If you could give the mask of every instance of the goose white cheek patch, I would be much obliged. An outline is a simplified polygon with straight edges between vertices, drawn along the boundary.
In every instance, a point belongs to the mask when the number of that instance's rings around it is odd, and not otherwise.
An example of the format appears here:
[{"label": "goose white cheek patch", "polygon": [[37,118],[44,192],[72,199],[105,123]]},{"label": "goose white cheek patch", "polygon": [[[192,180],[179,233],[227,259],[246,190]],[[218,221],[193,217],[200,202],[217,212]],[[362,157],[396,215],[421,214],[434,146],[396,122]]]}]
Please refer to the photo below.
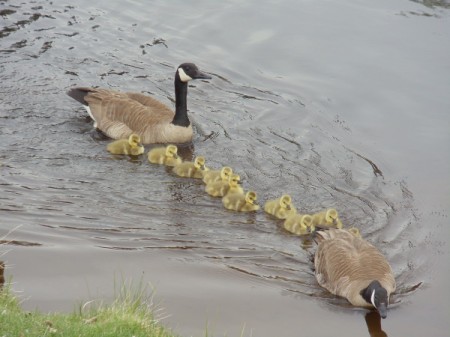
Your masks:
[{"label": "goose white cheek patch", "polygon": [[374,307],[376,307],[375,302],[374,304],[375,296],[375,290],[372,291],[371,299],[371,303],[372,303]]},{"label": "goose white cheek patch", "polygon": [[182,68],[179,68],[178,71],[180,79],[183,82],[187,82],[193,79],[188,75],[185,72]]}]

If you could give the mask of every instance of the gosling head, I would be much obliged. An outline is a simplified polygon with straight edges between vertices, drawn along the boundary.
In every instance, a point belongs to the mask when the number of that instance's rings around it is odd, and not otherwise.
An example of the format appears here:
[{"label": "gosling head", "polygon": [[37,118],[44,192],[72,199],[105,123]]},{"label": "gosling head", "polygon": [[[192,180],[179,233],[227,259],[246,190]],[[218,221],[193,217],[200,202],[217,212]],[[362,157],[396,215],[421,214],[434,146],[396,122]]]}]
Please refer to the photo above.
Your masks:
[{"label": "gosling head", "polygon": [[349,232],[354,236],[360,238],[361,238],[361,235],[359,229],[355,227],[351,227],[353,228],[349,228],[348,231]]},{"label": "gosling head", "polygon": [[301,217],[301,221],[300,222],[309,228],[313,230],[315,229],[314,225],[313,224],[313,219],[311,215],[306,214]]},{"label": "gosling head", "polygon": [[140,137],[136,134],[131,134],[129,137],[128,141],[131,147],[135,148],[137,147],[141,147],[142,145],[140,139]]},{"label": "gosling head", "polygon": [[178,151],[177,146],[173,145],[168,145],[166,148],[165,154],[168,158],[169,157],[177,159],[178,158],[177,149]]},{"label": "gosling head", "polygon": [[280,199],[280,206],[285,209],[290,210],[291,208],[291,204],[292,200],[290,196],[288,195],[283,195]]},{"label": "gosling head", "polygon": [[232,187],[237,187],[239,185],[240,181],[240,176],[236,174],[232,174],[229,179],[229,186]]},{"label": "gosling head", "polygon": [[252,191],[250,191],[246,193],[245,198],[246,203],[253,204],[251,205],[256,205],[257,197],[257,196],[256,192]]},{"label": "gosling head", "polygon": [[196,79],[211,79],[211,76],[208,75],[200,71],[196,65],[192,63],[182,63],[177,69],[176,75],[175,77],[175,81],[179,80],[182,82],[186,83],[191,80]]},{"label": "gosling head", "polygon": [[197,169],[204,170],[205,170],[205,158],[202,156],[197,156],[194,161],[194,165]]},{"label": "gosling head", "polygon": [[383,319],[387,317],[387,309],[389,302],[389,296],[386,289],[382,287],[382,285],[376,279],[369,284],[369,286],[361,291],[361,295],[367,303],[371,304],[376,308],[380,315]]},{"label": "gosling head", "polygon": [[334,222],[338,217],[338,213],[335,208],[334,210],[332,207],[332,209],[328,209],[325,216],[327,221],[330,222]]},{"label": "gosling head", "polygon": [[228,167],[226,166],[221,169],[220,175],[223,181],[228,181],[233,172],[231,167]]}]

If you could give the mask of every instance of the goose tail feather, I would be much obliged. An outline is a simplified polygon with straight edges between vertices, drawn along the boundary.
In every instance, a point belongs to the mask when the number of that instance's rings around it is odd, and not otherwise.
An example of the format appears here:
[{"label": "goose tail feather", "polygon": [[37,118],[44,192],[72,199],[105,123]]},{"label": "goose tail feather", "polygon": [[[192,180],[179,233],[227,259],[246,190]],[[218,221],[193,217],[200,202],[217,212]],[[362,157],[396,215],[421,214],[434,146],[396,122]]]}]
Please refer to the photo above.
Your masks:
[{"label": "goose tail feather", "polygon": [[85,101],[84,97],[92,91],[92,89],[91,88],[81,87],[76,87],[78,88],[73,88],[68,91],[67,90],[67,95],[71,97],[82,104],[86,106],[89,104]]}]

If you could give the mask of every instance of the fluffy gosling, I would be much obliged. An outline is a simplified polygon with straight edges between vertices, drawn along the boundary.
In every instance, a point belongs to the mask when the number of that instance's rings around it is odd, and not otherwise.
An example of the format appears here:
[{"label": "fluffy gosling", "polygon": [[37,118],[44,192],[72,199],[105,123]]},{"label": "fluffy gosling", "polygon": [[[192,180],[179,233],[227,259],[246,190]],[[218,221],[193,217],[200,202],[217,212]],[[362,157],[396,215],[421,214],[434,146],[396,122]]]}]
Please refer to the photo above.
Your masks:
[{"label": "fluffy gosling", "polygon": [[144,153],[144,147],[141,143],[140,138],[137,134],[131,134],[128,139],[120,139],[112,142],[107,145],[107,151],[113,154],[128,155],[132,155],[136,156]]},{"label": "fluffy gosling", "polygon": [[347,231],[351,233],[354,236],[358,238],[362,238],[362,237],[358,228],[354,227],[350,227],[352,228],[348,228]]},{"label": "fluffy gosling", "polygon": [[284,228],[288,231],[294,234],[299,235],[305,235],[314,232],[315,228],[313,224],[313,219],[311,215],[305,214],[295,214],[288,217],[284,222]]},{"label": "fluffy gosling", "polygon": [[245,194],[239,193],[227,193],[222,199],[223,204],[225,208],[236,211],[241,212],[246,212],[255,211],[260,208],[258,204],[256,204],[257,199],[257,195],[255,191],[250,191]]},{"label": "fluffy gosling", "polygon": [[214,197],[221,197],[225,196],[228,192],[235,193],[239,193],[243,194],[244,192],[242,188],[239,184],[240,184],[240,176],[236,174],[232,174],[227,182],[219,181],[213,182],[205,186],[205,191],[210,195]]},{"label": "fluffy gosling", "polygon": [[343,226],[342,222],[340,221],[338,217],[338,213],[335,209],[331,208],[321,212],[317,213],[312,216],[313,220],[313,224],[316,226],[322,226],[335,227],[341,229]]},{"label": "fluffy gosling", "polygon": [[178,150],[177,146],[173,145],[169,145],[166,147],[159,147],[151,149],[148,154],[148,158],[149,162],[157,164],[162,164],[168,166],[175,166],[178,164],[182,163],[182,159],[178,156],[177,152]]},{"label": "fluffy gosling", "polygon": [[296,210],[292,203],[292,198],[288,195],[284,195],[279,198],[274,200],[270,200],[265,203],[264,208],[265,212],[274,216],[280,219],[285,219],[292,215],[296,214]]},{"label": "fluffy gosling", "polygon": [[173,172],[179,176],[182,177],[199,178],[200,180],[203,176],[204,172],[209,170],[205,165],[205,158],[202,156],[197,156],[194,161],[195,162],[185,162],[175,165],[173,169]]},{"label": "fluffy gosling", "polygon": [[232,174],[233,173],[232,168],[226,166],[219,170],[212,170],[204,172],[203,179],[203,183],[207,184],[218,181],[223,181],[227,182]]}]

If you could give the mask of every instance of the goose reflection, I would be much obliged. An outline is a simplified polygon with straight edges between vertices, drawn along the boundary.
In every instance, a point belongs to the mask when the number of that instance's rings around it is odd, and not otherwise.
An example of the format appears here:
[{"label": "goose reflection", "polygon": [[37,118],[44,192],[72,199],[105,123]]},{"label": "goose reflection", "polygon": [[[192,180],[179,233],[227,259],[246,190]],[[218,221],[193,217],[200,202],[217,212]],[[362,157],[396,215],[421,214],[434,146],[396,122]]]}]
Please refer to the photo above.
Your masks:
[{"label": "goose reflection", "polygon": [[4,273],[5,267],[5,263],[2,261],[0,261],[0,290],[2,289],[5,281]]},{"label": "goose reflection", "polygon": [[380,314],[376,311],[370,311],[365,315],[365,319],[368,329],[370,336],[371,337],[387,337],[387,334],[382,330],[381,323],[381,318]]}]

